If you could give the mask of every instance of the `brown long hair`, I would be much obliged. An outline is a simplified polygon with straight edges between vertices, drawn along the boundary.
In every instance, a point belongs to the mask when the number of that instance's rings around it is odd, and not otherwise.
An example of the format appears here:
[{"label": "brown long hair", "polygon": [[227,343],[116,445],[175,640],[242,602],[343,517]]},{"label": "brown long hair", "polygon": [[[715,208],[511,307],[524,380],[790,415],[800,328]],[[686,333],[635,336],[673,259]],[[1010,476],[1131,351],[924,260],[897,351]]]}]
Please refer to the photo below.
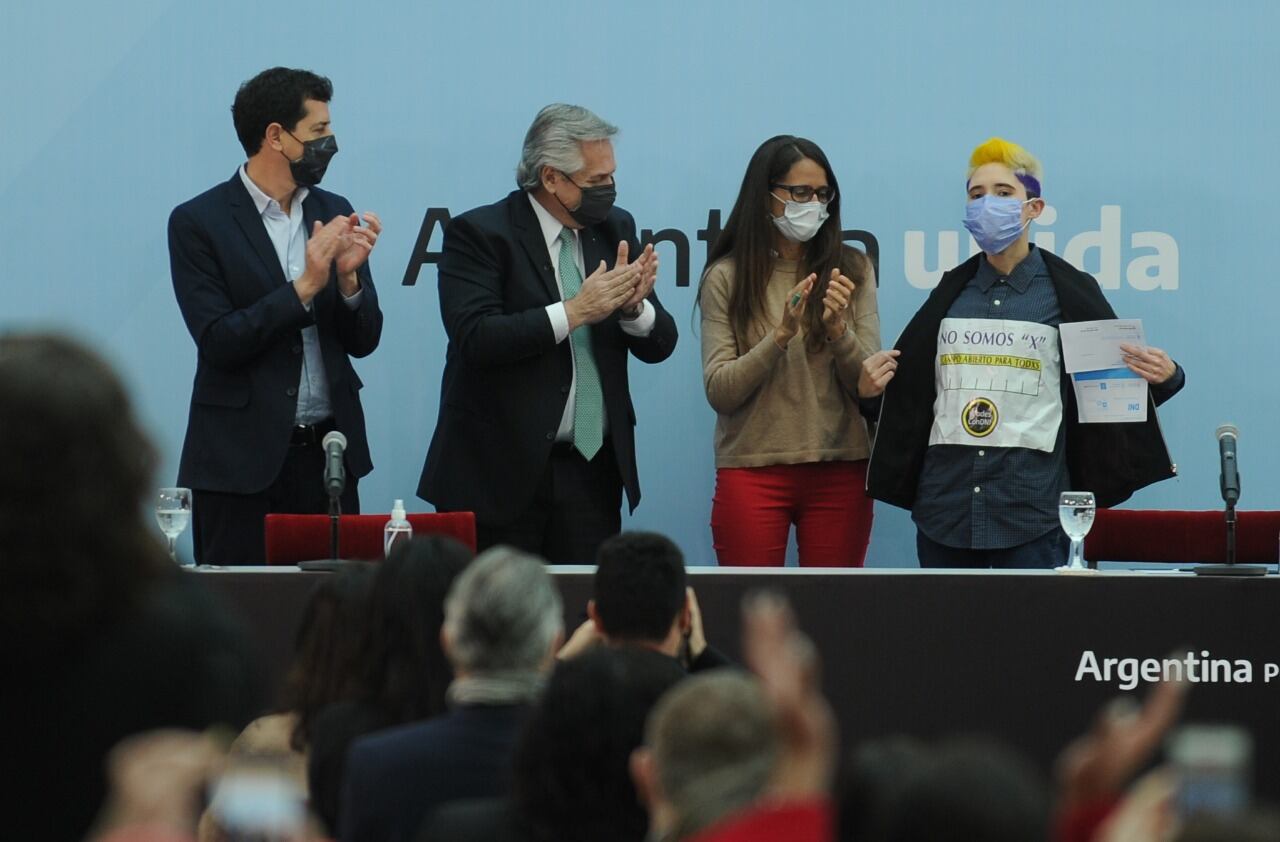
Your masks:
[{"label": "brown long hair", "polygon": [[809,296],[803,319],[806,349],[814,353],[823,347],[822,302],[833,269],[838,268],[858,286],[867,278],[867,260],[858,250],[844,247],[840,215],[841,195],[836,177],[824,152],[811,140],[789,135],[779,135],[765,141],[754,153],[748,165],[737,199],[721,233],[711,248],[699,287],[695,308],[699,305],[708,269],[726,257],[733,257],[735,275],[729,303],[730,322],[738,338],[747,337],[752,325],[766,322],[765,291],[776,259],[773,248],[775,229],[767,211],[771,185],[778,183],[797,162],[807,158],[822,166],[835,195],[827,205],[828,218],[813,239],[808,242],[796,276],[796,282],[814,272],[817,280]]},{"label": "brown long hair", "polygon": [[145,518],[143,501],[149,501],[158,454],[138,422],[121,379],[103,359],[80,342],[52,334],[0,334],[0,439],[6,444],[6,458],[0,462],[0,602],[0,654],[28,658],[50,657],[51,648],[68,645],[118,616],[130,613],[154,581],[179,575]]}]

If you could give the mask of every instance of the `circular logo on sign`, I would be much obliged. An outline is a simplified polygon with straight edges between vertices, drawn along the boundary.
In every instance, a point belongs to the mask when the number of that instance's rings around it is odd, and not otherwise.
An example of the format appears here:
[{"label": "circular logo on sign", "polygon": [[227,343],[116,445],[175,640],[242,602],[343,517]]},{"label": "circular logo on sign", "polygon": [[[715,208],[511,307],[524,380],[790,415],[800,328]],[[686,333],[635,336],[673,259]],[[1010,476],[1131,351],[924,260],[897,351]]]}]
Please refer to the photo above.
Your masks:
[{"label": "circular logo on sign", "polygon": [[965,431],[972,436],[980,438],[987,436],[997,427],[999,416],[997,408],[993,401],[984,397],[978,397],[968,402],[962,411],[961,423]]}]

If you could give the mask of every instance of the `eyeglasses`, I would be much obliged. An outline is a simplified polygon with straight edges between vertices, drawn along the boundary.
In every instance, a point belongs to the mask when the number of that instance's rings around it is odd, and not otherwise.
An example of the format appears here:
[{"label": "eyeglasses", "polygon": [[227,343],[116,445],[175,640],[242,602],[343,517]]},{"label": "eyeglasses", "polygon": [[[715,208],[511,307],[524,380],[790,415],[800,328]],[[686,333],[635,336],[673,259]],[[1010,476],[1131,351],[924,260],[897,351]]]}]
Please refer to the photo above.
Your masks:
[{"label": "eyeglasses", "polygon": [[835,188],[828,186],[824,186],[816,188],[808,185],[791,185],[779,183],[771,184],[771,189],[781,188],[787,190],[793,200],[799,202],[807,202],[815,198],[823,204],[829,203],[836,195]]}]

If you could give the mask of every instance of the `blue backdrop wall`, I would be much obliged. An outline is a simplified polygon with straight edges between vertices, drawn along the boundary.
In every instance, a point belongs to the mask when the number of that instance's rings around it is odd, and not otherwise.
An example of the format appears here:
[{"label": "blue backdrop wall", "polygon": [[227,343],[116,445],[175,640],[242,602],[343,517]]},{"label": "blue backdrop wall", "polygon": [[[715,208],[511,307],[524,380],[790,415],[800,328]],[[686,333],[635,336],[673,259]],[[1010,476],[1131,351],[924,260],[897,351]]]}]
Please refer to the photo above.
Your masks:
[{"label": "blue backdrop wall", "polygon": [[[713,415],[702,394],[698,342],[690,321],[709,210],[730,208],[749,155],[763,138],[783,132],[807,135],[827,150],[843,186],[846,227],[870,230],[879,243],[883,337],[890,344],[940,274],[972,248],[960,225],[967,151],[993,133],[1019,140],[1043,159],[1048,210],[1035,227],[1035,239],[1098,275],[1120,315],[1145,319],[1148,337],[1186,365],[1190,385],[1160,416],[1181,476],[1136,495],[1130,506],[1199,508],[1217,505],[1216,425],[1228,419],[1240,426],[1245,508],[1280,506],[1280,461],[1272,441],[1280,394],[1273,371],[1276,249],[1274,203],[1280,187],[1272,90],[1280,79],[1280,56],[1272,42],[1280,8],[1263,0],[1206,6],[1179,2],[982,3],[738,2],[422,2],[271,4],[233,0],[217,4],[123,0],[109,5],[57,2],[13,6],[0,36],[4,113],[0,120],[0,207],[6,235],[0,327],[55,326],[88,338],[121,367],[165,456],[161,483],[174,477],[196,357],[169,284],[165,223],[171,207],[232,174],[242,159],[228,112],[237,84],[269,65],[309,67],[334,79],[332,114],[341,149],[324,184],[383,216],[387,229],[371,261],[387,320],[382,345],[360,368],[376,469],[361,487],[366,511],[386,511],[395,496],[427,511],[412,495],[435,421],[444,349],[432,264],[403,284],[426,209],[462,210],[495,200],[511,189],[520,140],[537,108],[553,100],[584,104],[623,128],[617,143],[619,199],[646,229],[678,229],[691,243],[686,262],[666,243],[658,292],[683,329],[677,353],[662,366],[632,366],[644,502],[628,524],[672,533],[694,562],[709,562]],[[874,564],[914,566],[914,533],[906,513],[879,506],[870,558]]]}]

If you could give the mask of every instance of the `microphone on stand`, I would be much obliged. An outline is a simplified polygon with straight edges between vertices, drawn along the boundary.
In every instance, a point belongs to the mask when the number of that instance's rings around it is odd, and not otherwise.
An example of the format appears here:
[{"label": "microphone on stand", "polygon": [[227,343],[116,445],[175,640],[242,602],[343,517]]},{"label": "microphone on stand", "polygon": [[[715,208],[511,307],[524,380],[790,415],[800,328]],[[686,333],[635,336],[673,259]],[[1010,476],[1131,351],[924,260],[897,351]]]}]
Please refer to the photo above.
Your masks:
[{"label": "microphone on stand", "polygon": [[1218,441],[1220,454],[1220,488],[1224,503],[1232,507],[1238,502],[1240,495],[1240,478],[1238,469],[1237,454],[1238,428],[1231,424],[1223,424],[1217,428],[1215,435]]},{"label": "microphone on stand", "polygon": [[340,497],[345,488],[345,477],[344,454],[348,442],[342,432],[332,431],[325,435],[322,441],[322,446],[326,454],[325,459],[324,485],[331,500]]},{"label": "microphone on stand", "polygon": [[1233,424],[1222,424],[1215,432],[1219,447],[1220,463],[1220,490],[1225,506],[1224,518],[1226,530],[1227,554],[1227,563],[1219,565],[1200,565],[1194,568],[1194,572],[1199,575],[1256,576],[1266,574],[1267,568],[1261,565],[1236,565],[1237,551],[1237,524],[1236,507],[1241,493],[1237,454],[1238,430]]},{"label": "microphone on stand", "polygon": [[345,475],[344,456],[347,440],[341,432],[331,431],[322,438],[322,446],[325,453],[324,483],[329,499],[330,535],[330,562],[336,565],[338,561],[339,547],[339,530],[341,510],[340,498],[345,488]]},{"label": "microphone on stand", "polygon": [[323,482],[329,501],[328,512],[330,524],[330,550],[328,559],[305,560],[298,563],[298,567],[305,571],[338,571],[357,563],[339,559],[339,534],[341,514],[341,497],[345,489],[346,479],[344,457],[347,440],[341,432],[331,431],[324,436],[321,443],[325,461],[323,476]]}]

